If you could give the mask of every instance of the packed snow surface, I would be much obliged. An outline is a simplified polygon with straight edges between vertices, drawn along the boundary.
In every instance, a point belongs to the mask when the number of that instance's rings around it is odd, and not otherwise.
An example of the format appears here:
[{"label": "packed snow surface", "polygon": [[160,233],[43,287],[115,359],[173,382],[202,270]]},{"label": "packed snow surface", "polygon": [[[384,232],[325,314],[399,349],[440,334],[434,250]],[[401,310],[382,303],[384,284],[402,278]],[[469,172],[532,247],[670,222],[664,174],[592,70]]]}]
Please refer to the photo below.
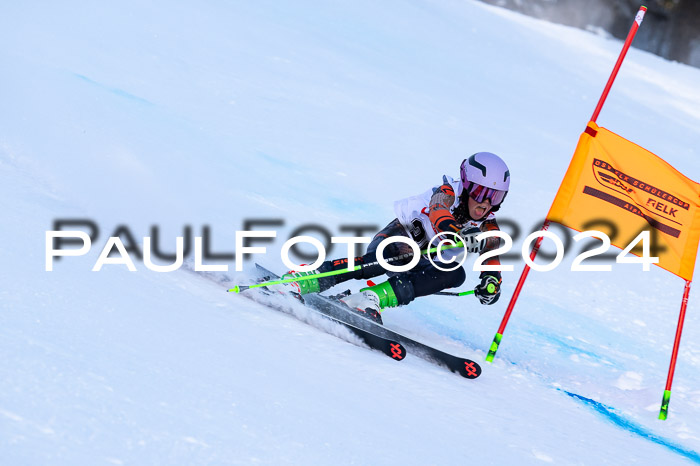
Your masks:
[{"label": "packed snow surface", "polygon": [[[262,2],[6,2],[0,9],[0,213],[0,463],[5,464],[648,464],[700,464],[700,297],[691,292],[667,421],[658,420],[684,282],[658,267],[644,273],[638,264],[614,264],[612,272],[575,273],[568,270],[581,246],[573,245],[555,272],[531,272],[493,364],[483,362],[524,264],[511,258],[515,271],[505,273],[503,298],[494,306],[482,306],[472,297],[432,296],[384,313],[385,324],[433,346],[483,363],[483,376],[472,382],[410,355],[400,364],[359,344],[356,338],[312,316],[297,302],[279,301],[283,313],[225,290],[222,283],[191,272],[192,250],[180,271],[158,274],[134,257],[135,273],[116,263],[91,271],[113,232],[140,249],[146,236],[158,237],[160,251],[174,252],[176,236],[208,236],[211,253],[234,254],[237,230],[275,230],[277,238],[252,243],[268,250],[246,261],[205,261],[229,267],[230,283],[248,283],[256,260],[273,270],[285,271],[279,252],[291,234],[322,236],[310,223],[335,236],[353,236],[350,226],[362,226],[369,237],[393,218],[392,202],[438,185],[443,175],[458,176],[459,162],[476,151],[498,152],[510,165],[512,188],[498,216],[518,251],[526,234],[539,228],[621,48],[622,42],[526,17],[470,0]],[[700,180],[700,71],[631,49],[597,123],[656,153],[691,178]],[[91,220],[99,230],[88,255],[55,259],[52,273],[45,270],[45,236],[57,220]],[[335,245],[328,257],[345,257],[345,249]],[[477,274],[469,272],[464,290],[477,284]]]}]

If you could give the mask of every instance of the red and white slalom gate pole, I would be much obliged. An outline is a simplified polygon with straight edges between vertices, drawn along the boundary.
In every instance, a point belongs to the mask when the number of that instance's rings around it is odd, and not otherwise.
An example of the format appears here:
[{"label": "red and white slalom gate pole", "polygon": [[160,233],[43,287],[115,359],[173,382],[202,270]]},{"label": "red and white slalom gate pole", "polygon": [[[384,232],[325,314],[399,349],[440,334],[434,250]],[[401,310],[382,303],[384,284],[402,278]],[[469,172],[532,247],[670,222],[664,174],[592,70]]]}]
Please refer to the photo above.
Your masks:
[{"label": "red and white slalom gate pole", "polygon": [[[629,32],[619,56],[593,114],[590,121],[596,122],[597,119],[623,61],[641,23],[647,10],[646,6],[642,6],[637,13],[633,24]],[[492,362],[500,344],[504,331],[528,274],[529,274],[530,267],[526,264],[518,282],[515,290],[501,323],[486,357],[486,362]],[[530,257],[531,261],[534,261],[544,236],[540,236],[533,247]],[[544,224],[542,230],[547,230],[551,220],[547,219]]]},{"label": "red and white slalom gate pole", "polygon": [[[486,359],[487,362],[492,362],[497,351],[504,332],[509,319],[522,288],[530,270],[530,266],[526,264],[517,284],[512,297],[496,334],[487,354]],[[539,236],[536,241],[532,249],[530,256],[531,263],[533,262],[538,252],[544,236]],[[545,231],[549,228],[550,220],[545,220],[541,231]]]},{"label": "red and white slalom gate pole", "polygon": [[666,420],[668,413],[668,406],[670,401],[671,389],[680,342],[688,300],[689,293],[692,281],[686,280],[686,283],[683,296],[675,338],[670,365],[660,411],[658,419]]},{"label": "red and white slalom gate pole", "polygon": [[623,61],[641,23],[648,8],[642,5],[637,13],[637,14],[623,46],[617,61],[596,107],[590,121],[596,122],[598,116],[608,95],[611,88]]}]

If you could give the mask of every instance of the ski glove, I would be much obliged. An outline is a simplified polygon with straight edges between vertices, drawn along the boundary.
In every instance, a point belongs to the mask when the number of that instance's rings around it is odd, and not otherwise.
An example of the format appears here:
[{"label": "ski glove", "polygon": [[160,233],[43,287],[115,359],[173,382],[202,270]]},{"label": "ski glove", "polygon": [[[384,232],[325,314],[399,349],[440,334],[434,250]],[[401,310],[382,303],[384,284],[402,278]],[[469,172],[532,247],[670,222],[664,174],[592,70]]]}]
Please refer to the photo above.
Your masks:
[{"label": "ski glove", "polygon": [[480,229],[476,227],[464,227],[458,234],[462,240],[462,241],[467,252],[472,253],[480,253],[485,244],[485,240],[478,242],[475,237],[482,233]]},{"label": "ski glove", "polygon": [[502,280],[499,272],[482,272],[480,276],[481,280],[481,283],[475,287],[474,292],[475,296],[479,299],[480,303],[484,305],[488,305],[493,304],[498,301],[501,293],[500,286]]}]

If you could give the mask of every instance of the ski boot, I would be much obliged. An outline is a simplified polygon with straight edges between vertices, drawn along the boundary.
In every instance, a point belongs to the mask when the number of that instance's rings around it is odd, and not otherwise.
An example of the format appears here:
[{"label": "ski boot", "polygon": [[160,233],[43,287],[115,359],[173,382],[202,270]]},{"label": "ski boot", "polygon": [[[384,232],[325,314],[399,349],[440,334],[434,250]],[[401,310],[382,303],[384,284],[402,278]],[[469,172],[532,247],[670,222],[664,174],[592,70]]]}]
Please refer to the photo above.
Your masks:
[{"label": "ski boot", "polygon": [[[311,293],[318,293],[320,290],[319,278],[309,278],[311,279],[301,280],[284,284],[286,291],[301,296]],[[303,277],[318,274],[318,271],[302,272],[289,271],[280,278],[285,279]]]},{"label": "ski boot", "polygon": [[355,312],[382,325],[383,323],[381,313],[384,308],[398,306],[398,301],[389,281],[363,289],[359,292],[340,299],[340,301],[348,306]]}]

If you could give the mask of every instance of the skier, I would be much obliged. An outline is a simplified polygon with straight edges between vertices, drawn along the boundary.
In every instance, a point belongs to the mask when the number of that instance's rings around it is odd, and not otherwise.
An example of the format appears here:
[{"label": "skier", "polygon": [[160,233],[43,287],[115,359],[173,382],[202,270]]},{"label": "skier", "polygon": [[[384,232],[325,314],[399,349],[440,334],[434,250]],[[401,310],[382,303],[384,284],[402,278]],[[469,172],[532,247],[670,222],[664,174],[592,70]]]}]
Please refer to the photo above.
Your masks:
[{"label": "skier", "polygon": [[[450,232],[459,235],[469,253],[491,251],[500,246],[500,238],[492,237],[480,244],[474,239],[481,232],[499,230],[494,213],[498,211],[509,189],[510,177],[508,167],[499,156],[488,152],[478,152],[461,163],[459,180],[443,175],[443,184],[416,196],[396,201],[394,207],[397,218],[376,234],[368,246],[366,254],[354,259],[355,265],[363,265],[359,270],[329,277],[313,278],[290,283],[292,291],[302,295],[324,291],[342,282],[352,279],[369,279],[386,273],[389,277],[387,281],[364,288],[358,293],[340,298],[347,306],[382,324],[380,312],[385,308],[408,304],[417,297],[426,296],[450,288],[459,287],[465,281],[466,275],[462,266],[450,271],[439,270],[423,255],[417,264],[407,272],[387,272],[376,260],[376,251],[380,242],[388,237],[403,236],[413,239],[421,249],[432,246],[429,241],[439,232]],[[480,284],[475,287],[475,295],[483,305],[494,304],[500,297],[501,272],[486,271],[480,274]],[[317,270],[310,272],[290,272],[282,278],[293,278],[337,270],[347,269],[347,259],[325,261]],[[383,257],[389,258],[412,252],[410,246],[402,242],[393,242],[384,249]],[[499,265],[498,257],[494,256],[483,263],[487,265]],[[411,261],[411,256],[391,264],[405,264]],[[448,265],[434,261],[444,269]]]}]

